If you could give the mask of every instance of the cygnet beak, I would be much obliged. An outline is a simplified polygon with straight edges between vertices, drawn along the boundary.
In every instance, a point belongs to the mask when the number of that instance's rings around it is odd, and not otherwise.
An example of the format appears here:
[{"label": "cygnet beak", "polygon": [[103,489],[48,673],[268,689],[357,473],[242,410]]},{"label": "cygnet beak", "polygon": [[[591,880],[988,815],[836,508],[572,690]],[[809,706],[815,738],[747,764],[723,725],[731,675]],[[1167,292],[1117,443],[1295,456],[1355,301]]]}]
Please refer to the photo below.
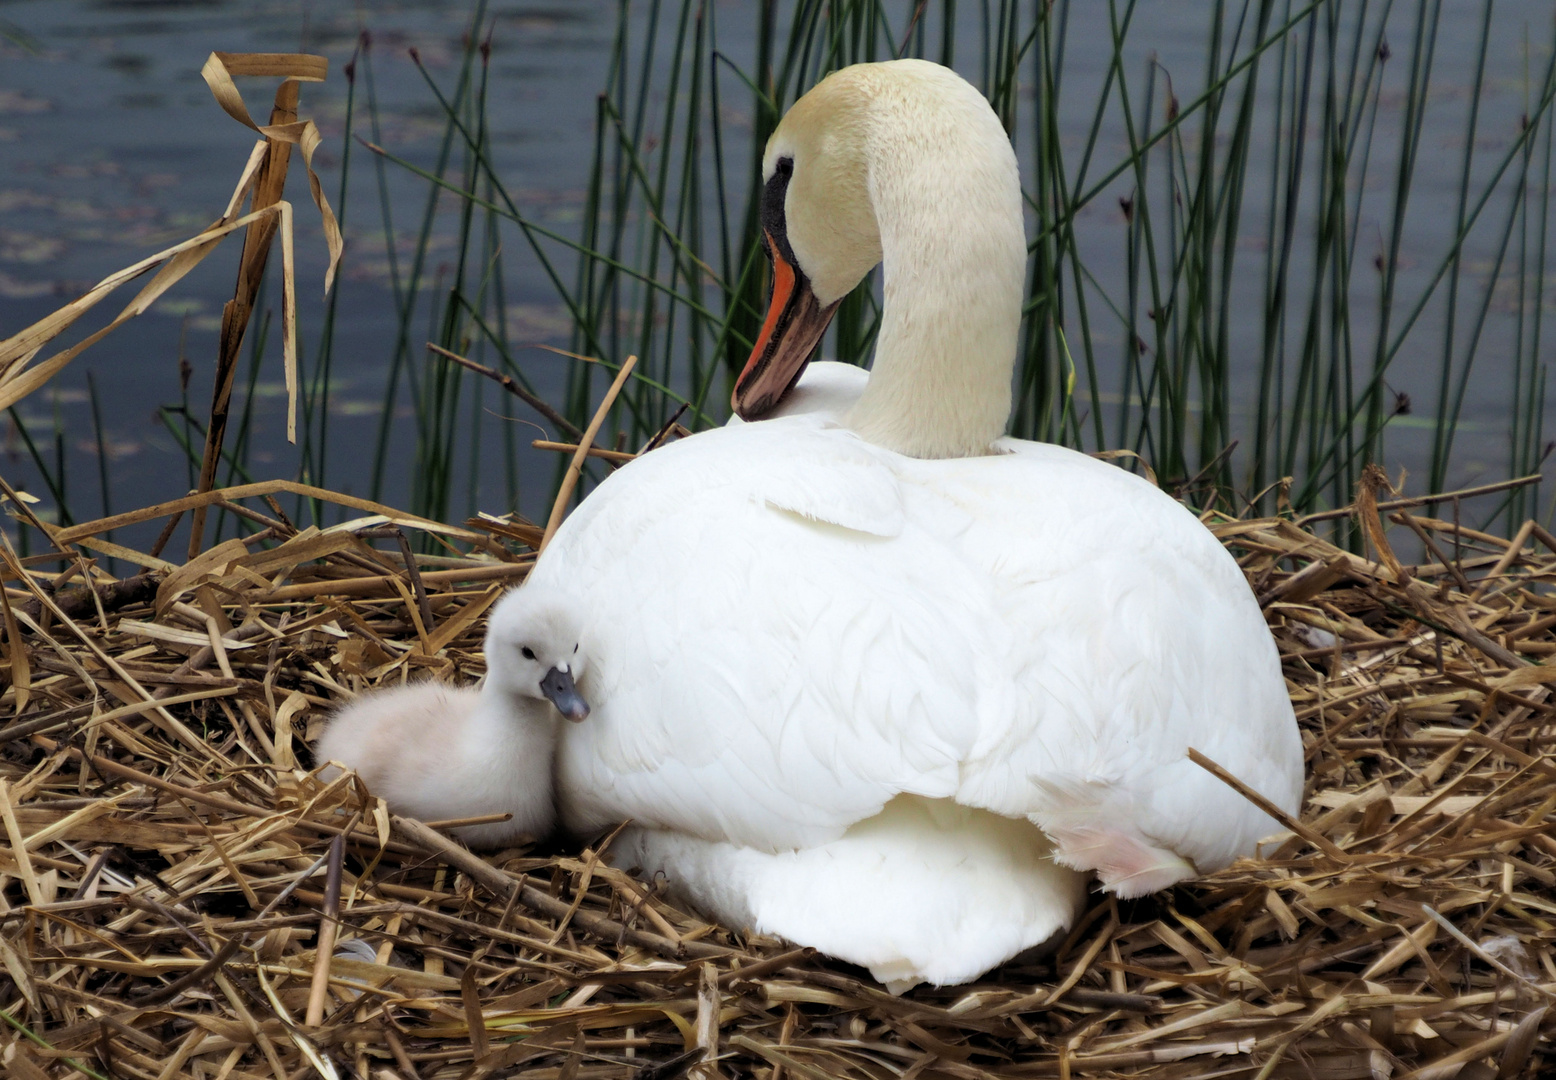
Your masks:
[{"label": "cygnet beak", "polygon": [[557,709],[567,719],[574,722],[580,722],[587,718],[591,708],[577,690],[571,673],[563,668],[552,667],[540,683],[541,692]]}]

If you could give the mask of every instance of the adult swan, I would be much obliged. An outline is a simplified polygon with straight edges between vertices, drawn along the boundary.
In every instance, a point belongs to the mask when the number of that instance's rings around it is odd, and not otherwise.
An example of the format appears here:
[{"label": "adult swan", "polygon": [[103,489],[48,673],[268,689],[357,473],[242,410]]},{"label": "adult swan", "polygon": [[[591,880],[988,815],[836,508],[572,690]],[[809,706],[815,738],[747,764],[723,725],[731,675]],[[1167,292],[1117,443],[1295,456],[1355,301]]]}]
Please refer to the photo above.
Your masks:
[{"label": "adult swan", "polygon": [[861,394],[822,392],[820,408],[699,434],[635,461],[605,481],[560,528],[532,577],[571,591],[590,619],[589,721],[563,731],[558,783],[565,823],[581,832],[632,819],[610,857],[664,876],[686,898],[725,924],[777,935],[867,967],[890,988],[965,982],[1071,925],[1090,872],[1118,896],[1138,896],[1226,864],[1278,828],[1270,818],[1184,756],[1193,745],[1289,812],[1299,805],[1303,754],[1275,648],[1238,566],[1194,516],[1147,482],[1069,449],[1005,438],[1026,253],[1017,165],[1004,131],[982,96],[948,69],[910,60],[851,67],[830,76],[795,104],[767,144],[762,224],[776,279],[769,314],[734,400],[747,419],[773,412],[795,380],[839,299],[883,261],[885,307],[872,371]]}]

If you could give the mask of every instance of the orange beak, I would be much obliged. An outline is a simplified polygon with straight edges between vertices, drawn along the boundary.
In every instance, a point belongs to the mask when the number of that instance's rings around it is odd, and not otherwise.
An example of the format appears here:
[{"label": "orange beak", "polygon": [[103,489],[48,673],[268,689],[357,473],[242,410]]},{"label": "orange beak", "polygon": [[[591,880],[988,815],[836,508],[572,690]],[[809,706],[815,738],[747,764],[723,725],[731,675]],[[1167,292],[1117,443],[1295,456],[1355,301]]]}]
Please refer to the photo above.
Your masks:
[{"label": "orange beak", "polygon": [[757,420],[772,412],[799,378],[838,306],[836,302],[823,308],[817,300],[804,273],[797,268],[786,244],[776,243],[771,232],[764,229],[764,248],[773,266],[773,287],[766,316],[751,356],[736,383],[731,402],[733,410],[744,420]]}]

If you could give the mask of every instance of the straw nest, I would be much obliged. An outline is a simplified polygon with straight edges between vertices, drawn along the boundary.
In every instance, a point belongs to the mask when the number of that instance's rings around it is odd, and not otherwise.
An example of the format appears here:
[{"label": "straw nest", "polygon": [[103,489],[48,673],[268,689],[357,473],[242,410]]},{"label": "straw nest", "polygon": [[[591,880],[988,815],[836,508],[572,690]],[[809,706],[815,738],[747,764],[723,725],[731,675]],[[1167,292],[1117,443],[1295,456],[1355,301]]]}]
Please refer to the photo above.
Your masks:
[{"label": "straw nest", "polygon": [[[0,726],[0,939],[3,1060],[10,1077],[423,1077],[1018,1077],[1516,1077],[1540,1072],[1555,1019],[1556,858],[1552,688],[1556,625],[1554,538],[1531,523],[1511,542],[1363,496],[1357,509],[1378,560],[1346,553],[1292,520],[1206,521],[1239,557],[1279,643],[1309,756],[1305,812],[1271,854],[1142,902],[1096,898],[1055,957],[1034,966],[1006,966],[973,985],[889,996],[860,971],[778,942],[709,925],[599,860],[600,846],[534,846],[479,860],[426,825],[394,817],[350,776],[323,785],[310,772],[309,743],[331,706],[370,685],[427,677],[469,682],[481,674],[482,613],[527,570],[536,529],[502,518],[445,527],[328,493],[364,516],[330,530],[294,529],[265,496],[296,484],[220,491],[73,529],[48,529],[60,552],[23,560],[6,550],[4,726]],[[198,501],[242,514],[261,530],[176,566],[106,541],[109,526],[184,513]],[[1402,568],[1387,547],[1383,520],[1426,552],[1424,565]],[[412,557],[402,529],[421,529],[444,542],[447,555]],[[115,582],[82,551],[134,561],[144,573]]]}]

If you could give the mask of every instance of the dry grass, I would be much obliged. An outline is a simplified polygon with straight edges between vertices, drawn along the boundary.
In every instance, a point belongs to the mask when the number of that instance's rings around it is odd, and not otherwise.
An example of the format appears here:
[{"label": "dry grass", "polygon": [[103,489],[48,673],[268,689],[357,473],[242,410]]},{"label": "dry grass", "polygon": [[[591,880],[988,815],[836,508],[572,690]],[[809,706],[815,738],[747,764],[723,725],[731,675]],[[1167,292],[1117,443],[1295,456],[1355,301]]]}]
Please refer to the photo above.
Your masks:
[{"label": "dry grass", "polygon": [[[348,777],[323,786],[309,773],[308,741],[330,706],[366,686],[425,676],[468,681],[481,673],[482,613],[526,568],[540,529],[496,518],[445,528],[349,499],[365,516],[327,531],[295,531],[255,487],[211,494],[52,534],[64,554],[7,561],[4,756],[0,760],[0,958],[14,983],[0,982],[5,1068],[14,1077],[300,1077],[314,1070],[378,1077],[766,1075],[770,1077],[1195,1076],[1362,1078],[1531,1076],[1548,1060],[1556,915],[1554,668],[1529,666],[1556,653],[1556,556],[1525,545],[1556,540],[1528,526],[1515,544],[1434,519],[1393,517],[1430,540],[1433,563],[1408,570],[1344,553],[1289,520],[1212,521],[1265,603],[1309,747],[1310,792],[1300,824],[1272,855],[1139,903],[1098,899],[1051,962],[1002,968],[975,985],[890,997],[859,971],[784,945],[710,926],[598,860],[595,848],[530,847],[481,861],[421,824],[393,818]],[[273,546],[233,540],[180,567],[100,541],[109,524],[193,510],[194,500],[244,508]],[[139,562],[148,575],[93,594],[72,586],[113,584],[81,553],[88,548]],[[449,544],[447,557],[409,559],[396,527],[427,529]],[[339,946],[316,980],[314,945],[337,887]],[[313,990],[324,1021],[304,1024]]]}]

